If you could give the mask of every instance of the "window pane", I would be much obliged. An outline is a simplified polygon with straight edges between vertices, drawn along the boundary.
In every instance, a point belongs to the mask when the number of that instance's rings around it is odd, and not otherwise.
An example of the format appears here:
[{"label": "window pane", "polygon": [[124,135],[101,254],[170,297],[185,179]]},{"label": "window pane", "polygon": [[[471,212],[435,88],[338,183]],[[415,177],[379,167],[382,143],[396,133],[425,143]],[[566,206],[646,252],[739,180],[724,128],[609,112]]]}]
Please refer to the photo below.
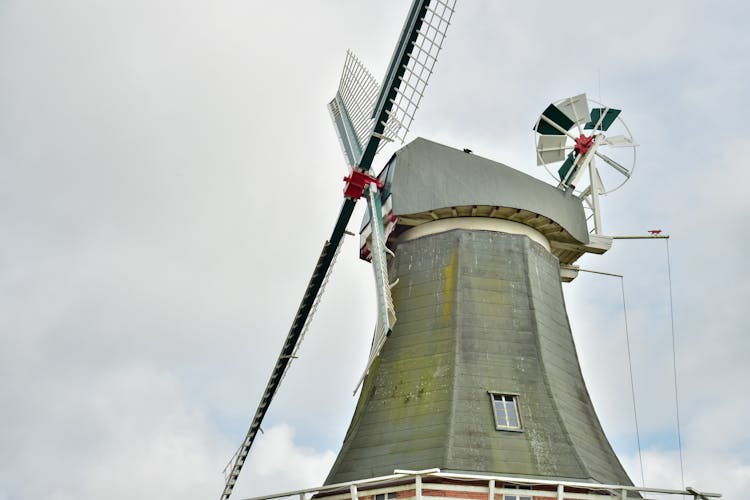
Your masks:
[{"label": "window pane", "polygon": [[495,401],[495,408],[496,422],[498,426],[507,426],[507,418],[505,410],[505,403],[502,401]]},{"label": "window pane", "polygon": [[490,393],[494,413],[496,428],[499,429],[520,430],[521,426],[518,408],[517,396],[513,395]]},{"label": "window pane", "polygon": [[515,401],[507,401],[506,404],[506,409],[508,416],[508,424],[510,427],[517,428],[519,427],[519,423],[515,403]]},{"label": "window pane", "polygon": [[513,428],[519,428],[520,426],[518,421],[515,415],[509,417],[508,426],[508,427]]}]

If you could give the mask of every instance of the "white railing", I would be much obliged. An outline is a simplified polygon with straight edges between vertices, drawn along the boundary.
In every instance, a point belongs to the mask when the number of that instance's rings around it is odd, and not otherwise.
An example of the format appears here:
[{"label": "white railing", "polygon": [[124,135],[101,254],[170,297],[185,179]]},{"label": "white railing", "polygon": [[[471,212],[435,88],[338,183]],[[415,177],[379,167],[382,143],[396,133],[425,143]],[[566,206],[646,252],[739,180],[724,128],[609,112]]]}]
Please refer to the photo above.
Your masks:
[{"label": "white railing", "polygon": [[[634,498],[641,494],[657,494],[663,497],[681,496],[701,500],[722,497],[719,493],[700,492],[691,487],[681,490],[659,488],[536,479],[446,472],[441,472],[438,468],[419,471],[397,470],[391,475],[254,497],[243,500],[268,500],[287,497],[297,497],[301,500],[309,500],[312,496],[323,497],[327,500],[357,500],[361,497],[372,497],[401,492],[413,492],[413,495],[398,494],[398,500],[444,500],[452,498],[467,498],[462,495],[451,495],[451,492],[472,493],[476,495],[487,495],[488,500],[496,500],[500,494],[513,499],[532,498],[536,500],[548,499],[563,500],[605,500]],[[465,482],[471,484],[455,484]]]}]

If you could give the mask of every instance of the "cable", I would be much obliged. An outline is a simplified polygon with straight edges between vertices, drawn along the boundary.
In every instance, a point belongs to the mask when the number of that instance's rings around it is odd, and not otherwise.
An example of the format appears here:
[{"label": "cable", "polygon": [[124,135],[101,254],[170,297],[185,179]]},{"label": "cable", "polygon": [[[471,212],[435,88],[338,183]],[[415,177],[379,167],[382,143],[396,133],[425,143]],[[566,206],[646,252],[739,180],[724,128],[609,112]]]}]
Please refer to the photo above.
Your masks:
[{"label": "cable", "polygon": [[645,487],[645,479],[641,445],[637,414],[635,394],[631,352],[626,303],[624,283],[624,277],[620,275],[624,318],[627,349],[628,364],[633,408],[633,409],[636,432],[641,478],[642,487]]},{"label": "cable", "polygon": [[[614,239],[665,239],[666,243],[666,249],[670,316],[671,326],[673,371],[674,391],[679,456],[680,460],[681,487],[685,489],[684,460],[681,432],[681,425],[679,399],[676,334],[675,329],[673,299],[673,290],[671,274],[671,258],[669,246],[669,236],[665,235],[652,234],[651,236],[615,236]],[[631,357],[629,334],[628,330],[624,284],[624,278],[620,275],[587,270],[583,269],[578,269],[581,271],[620,277],[621,283],[623,302],[623,308],[625,315],[625,324],[630,374],[631,389],[633,400],[633,407],[638,445],[642,482],[645,488],[641,449],[636,406]]]},{"label": "cable", "polygon": [[676,338],[674,322],[673,300],[671,272],[671,260],[669,246],[669,239],[666,239],[666,247],[669,291],[669,298],[672,342],[674,392],[676,412],[677,430],[678,444],[680,461],[681,483],[682,488],[685,488],[684,467],[683,451],[682,447],[681,430],[679,402],[678,390],[677,359]]},{"label": "cable", "polygon": [[624,276],[620,274],[611,273],[580,268],[579,271],[620,278],[621,282],[621,288],[623,307],[624,320],[626,339],[629,376],[630,380],[631,392],[637,443],[640,469],[641,475],[641,484],[645,489],[645,478],[639,429],[637,413],[634,380],[632,365],[632,361],[628,323],[624,283]]}]

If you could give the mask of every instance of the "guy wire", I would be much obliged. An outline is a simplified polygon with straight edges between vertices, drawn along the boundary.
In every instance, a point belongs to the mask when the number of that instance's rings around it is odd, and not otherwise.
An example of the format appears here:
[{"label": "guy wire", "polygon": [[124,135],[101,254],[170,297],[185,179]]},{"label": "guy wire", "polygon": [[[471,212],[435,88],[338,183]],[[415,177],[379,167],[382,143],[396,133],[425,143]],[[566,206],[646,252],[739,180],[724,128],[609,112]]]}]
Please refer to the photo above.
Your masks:
[{"label": "guy wire", "polygon": [[676,344],[676,339],[673,304],[672,284],[671,273],[671,262],[669,246],[669,239],[666,239],[667,268],[668,272],[669,303],[670,307],[671,332],[672,342],[674,394],[675,400],[678,444],[680,461],[681,483],[681,487],[685,487],[683,451],[682,447],[680,415],[678,389],[677,353]]},{"label": "guy wire", "polygon": [[630,382],[634,416],[640,468],[641,476],[641,485],[645,488],[645,479],[642,455],[642,452],[638,422],[635,393],[630,341],[628,324],[624,282],[624,277],[620,275],[624,318],[628,362]]}]

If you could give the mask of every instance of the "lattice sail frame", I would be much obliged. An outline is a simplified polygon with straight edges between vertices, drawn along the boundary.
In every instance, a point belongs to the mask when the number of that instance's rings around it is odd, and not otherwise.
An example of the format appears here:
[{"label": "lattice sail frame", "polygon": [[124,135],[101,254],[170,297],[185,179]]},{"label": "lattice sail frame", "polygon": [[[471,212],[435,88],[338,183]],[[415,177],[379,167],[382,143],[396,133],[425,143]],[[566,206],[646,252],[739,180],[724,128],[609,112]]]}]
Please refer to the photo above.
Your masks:
[{"label": "lattice sail frame", "polygon": [[[392,141],[403,143],[423,97],[430,78],[433,72],[455,9],[456,0],[432,0],[427,8],[422,25],[415,41],[411,43],[410,59],[400,80],[397,96],[392,102],[393,106],[389,112],[383,135]],[[384,146],[385,142],[381,142],[379,150]]]},{"label": "lattice sail frame", "polygon": [[[408,63],[402,67],[404,73],[396,79],[396,95],[389,102],[386,121],[382,122],[383,133],[376,133],[376,123],[380,100],[385,92],[358,58],[351,51],[347,52],[338,91],[328,106],[348,167],[359,165],[364,149],[373,135],[381,139],[377,148],[378,153],[390,142],[404,142],[434,69],[455,9],[456,0],[430,0],[415,39],[408,44]],[[397,46],[396,51],[402,48]]]},{"label": "lattice sail frame", "polygon": [[328,108],[335,126],[342,150],[350,167],[357,164],[362,154],[363,147],[371,133],[374,122],[372,115],[381,87],[373,76],[350,49],[347,53],[338,90],[334,99],[329,103]]}]

